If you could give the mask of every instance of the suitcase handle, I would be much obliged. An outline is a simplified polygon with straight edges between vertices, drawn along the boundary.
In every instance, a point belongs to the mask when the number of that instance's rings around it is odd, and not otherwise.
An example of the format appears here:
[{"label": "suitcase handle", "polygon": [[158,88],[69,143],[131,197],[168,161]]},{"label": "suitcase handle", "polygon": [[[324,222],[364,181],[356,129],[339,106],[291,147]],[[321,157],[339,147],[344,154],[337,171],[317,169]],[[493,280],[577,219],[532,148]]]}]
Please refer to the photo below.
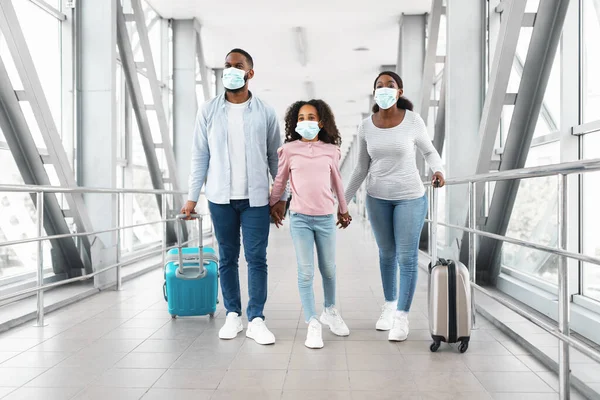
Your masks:
[{"label": "suitcase handle", "polygon": [[432,184],[432,200],[431,215],[431,243],[430,245],[431,249],[431,265],[430,270],[438,263],[437,248],[437,240],[438,218],[438,189],[441,182],[438,177]]},{"label": "suitcase handle", "polygon": [[176,272],[177,278],[185,280],[190,280],[201,279],[205,277],[208,272],[204,266],[210,264],[208,263],[214,262],[218,264],[219,260],[216,254],[210,253],[204,255],[202,259],[203,264],[201,268],[194,266],[184,266],[182,269],[178,268]]},{"label": "suitcase handle", "polygon": [[[181,222],[178,224],[177,237],[178,259],[178,266],[177,275],[184,279],[196,279],[204,276],[206,273],[204,266],[203,239],[202,220],[203,221],[202,215],[198,214],[190,214],[190,218],[194,219],[198,221],[198,235],[199,244],[198,248],[199,256],[198,268],[193,268],[199,270],[199,273],[193,277],[185,274],[182,253],[183,243],[182,245],[183,229],[187,216],[186,214],[179,214],[175,217]],[[187,270],[192,269],[188,267]]]}]

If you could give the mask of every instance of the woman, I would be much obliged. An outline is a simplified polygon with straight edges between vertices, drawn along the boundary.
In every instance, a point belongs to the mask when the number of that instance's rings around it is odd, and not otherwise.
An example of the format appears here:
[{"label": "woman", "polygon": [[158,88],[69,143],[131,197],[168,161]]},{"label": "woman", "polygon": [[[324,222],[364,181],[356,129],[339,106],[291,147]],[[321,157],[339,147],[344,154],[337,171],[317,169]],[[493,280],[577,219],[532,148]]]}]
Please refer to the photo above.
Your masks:
[{"label": "woman", "polygon": [[[381,315],[375,329],[389,331],[389,341],[406,341],[409,331],[408,316],[415,290],[418,274],[418,244],[427,211],[427,200],[416,162],[415,148],[419,149],[434,173],[433,180],[439,180],[440,186],[444,186],[444,176],[441,159],[431,142],[424,122],[420,116],[412,111],[414,105],[403,96],[403,82],[395,72],[383,72],[375,79],[373,115],[363,121],[359,127],[358,138],[359,153],[357,166],[353,172],[345,194],[347,202],[353,198],[363,181],[367,178],[367,210],[379,250],[381,276],[385,299]],[[397,277],[398,265],[400,270],[400,284],[398,292]]]},{"label": "woman", "polygon": [[[350,223],[339,166],[341,138],[331,108],[323,100],[297,101],[288,110],[285,118],[286,142],[278,151],[279,161],[278,173],[274,182],[270,200],[270,206],[277,204],[289,180],[293,195],[291,206],[290,229],[296,253],[298,266],[298,286],[306,323],[308,324],[305,346],[312,349],[318,349],[324,346],[322,338],[322,324],[328,326],[332,333],[339,336],[348,336],[350,332],[335,306],[336,290],[336,266],[335,262],[336,242],[336,210],[337,212],[337,224],[345,229]],[[323,311],[320,318],[316,311],[313,287],[314,269],[314,250],[316,246],[318,265],[323,282],[324,298]],[[273,211],[277,226],[281,223],[279,216]],[[339,203],[336,207],[334,193],[338,196]]]}]

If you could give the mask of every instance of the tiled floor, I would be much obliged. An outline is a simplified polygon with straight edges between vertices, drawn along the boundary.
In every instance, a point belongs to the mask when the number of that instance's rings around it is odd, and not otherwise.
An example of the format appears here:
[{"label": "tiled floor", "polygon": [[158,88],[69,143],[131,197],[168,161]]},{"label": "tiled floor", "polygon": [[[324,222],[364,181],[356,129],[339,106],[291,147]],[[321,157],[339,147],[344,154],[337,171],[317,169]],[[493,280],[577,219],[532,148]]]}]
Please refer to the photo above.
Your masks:
[{"label": "tiled floor", "polygon": [[[559,397],[551,386],[554,378],[530,360],[525,360],[502,334],[481,318],[468,352],[460,355],[455,348],[444,345],[438,353],[430,354],[426,302],[426,280],[421,276],[410,319],[412,330],[408,342],[394,344],[387,341],[387,334],[373,330],[382,302],[376,247],[364,225],[356,221],[352,227],[338,235],[338,304],[352,334],[344,339],[325,333],[325,347],[319,351],[304,348],[305,329],[296,284],[295,258],[288,231],[284,229],[272,232],[269,250],[269,300],[266,308],[267,324],[277,336],[277,344],[267,347],[259,346],[242,335],[234,341],[220,341],[216,336],[224,317],[222,310],[214,321],[204,317],[171,320],[162,297],[162,273],[158,270],[126,284],[122,292],[108,291],[49,315],[46,328],[22,327],[0,335],[0,398],[8,400],[23,399],[61,400],[66,399],[156,400],[249,399],[263,400],[276,399],[338,399],[501,400],[554,400]],[[315,286],[317,300],[322,299],[320,280],[317,276]],[[242,262],[242,284],[245,289],[246,267]]]}]

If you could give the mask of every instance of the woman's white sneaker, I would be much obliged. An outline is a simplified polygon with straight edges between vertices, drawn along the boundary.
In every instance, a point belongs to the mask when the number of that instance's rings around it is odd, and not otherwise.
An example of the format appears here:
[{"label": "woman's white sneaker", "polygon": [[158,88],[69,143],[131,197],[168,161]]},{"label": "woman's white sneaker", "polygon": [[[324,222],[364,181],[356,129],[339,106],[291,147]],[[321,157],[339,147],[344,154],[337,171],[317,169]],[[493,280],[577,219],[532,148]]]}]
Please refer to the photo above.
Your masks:
[{"label": "woman's white sneaker", "polygon": [[392,329],[390,330],[388,338],[389,341],[404,341],[407,339],[409,332],[409,328],[408,313],[400,311],[398,311],[394,317]]},{"label": "woman's white sneaker", "polygon": [[241,318],[238,314],[234,312],[229,312],[226,317],[225,323],[219,332],[219,338],[221,339],[228,340],[236,338],[239,332],[243,331],[243,326]]},{"label": "woman's white sneaker", "polygon": [[312,349],[319,349],[325,347],[322,338],[322,326],[316,318],[312,318],[308,324],[307,337],[305,343],[305,347]]},{"label": "woman's white sneaker", "polygon": [[248,325],[246,332],[246,336],[251,339],[255,340],[258,344],[265,345],[275,344],[275,337],[271,331],[267,327],[263,319],[259,317],[252,320]]},{"label": "woman's white sneaker", "polygon": [[331,332],[338,336],[348,336],[350,333],[349,329],[343,320],[341,316],[335,307],[331,306],[332,307],[325,308],[320,318],[320,322],[330,328]]},{"label": "woman's white sneaker", "polygon": [[396,309],[396,302],[386,302],[382,307],[382,311],[379,319],[376,324],[376,329],[380,331],[388,331],[392,328],[394,321],[394,316]]}]

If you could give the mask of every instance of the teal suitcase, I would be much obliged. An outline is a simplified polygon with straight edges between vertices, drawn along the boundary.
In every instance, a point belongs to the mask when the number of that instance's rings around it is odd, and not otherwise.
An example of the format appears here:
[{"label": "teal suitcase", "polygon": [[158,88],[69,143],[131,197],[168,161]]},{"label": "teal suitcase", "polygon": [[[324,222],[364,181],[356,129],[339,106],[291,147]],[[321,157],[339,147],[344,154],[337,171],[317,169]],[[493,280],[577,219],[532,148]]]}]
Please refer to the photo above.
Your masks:
[{"label": "teal suitcase", "polygon": [[166,264],[164,269],[165,281],[163,288],[163,293],[168,305],[168,310],[172,318],[188,316],[202,316],[207,315],[214,317],[218,301],[218,258],[213,248],[202,246],[202,215],[192,215],[198,222],[200,247],[184,247],[181,243],[181,228],[185,222],[185,215],[177,215],[179,223],[178,248],[168,250]]}]

